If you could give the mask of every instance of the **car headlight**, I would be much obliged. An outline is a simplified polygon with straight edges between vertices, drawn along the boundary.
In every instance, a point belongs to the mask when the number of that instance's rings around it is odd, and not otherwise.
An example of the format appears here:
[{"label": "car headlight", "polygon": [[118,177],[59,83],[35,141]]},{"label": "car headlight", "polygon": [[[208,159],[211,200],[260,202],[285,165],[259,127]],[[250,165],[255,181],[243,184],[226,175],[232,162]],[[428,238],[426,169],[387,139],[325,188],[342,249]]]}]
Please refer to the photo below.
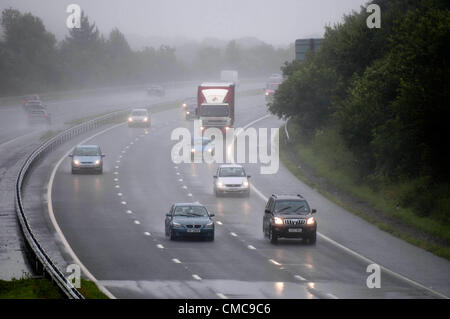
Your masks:
[{"label": "car headlight", "polygon": [[183,102],[182,107],[186,107],[187,105],[188,104],[184,103]]},{"label": "car headlight", "polygon": [[172,226],[175,227],[181,227],[181,224],[176,222],[172,222]]},{"label": "car headlight", "polygon": [[148,117],[144,117],[144,122],[147,122],[148,121]]},{"label": "car headlight", "polygon": [[283,219],[279,217],[275,217],[274,220],[275,224],[279,225],[283,224]]},{"label": "car headlight", "polygon": [[307,224],[310,225],[315,223],[315,219],[312,217],[311,217],[307,219]]},{"label": "car headlight", "polygon": [[206,150],[210,153],[212,153],[212,148],[209,148]]},{"label": "car headlight", "polygon": [[247,188],[248,186],[249,188],[249,184],[248,181],[244,181],[242,184],[242,186]]},{"label": "car headlight", "polygon": [[191,153],[194,153],[195,152],[195,148],[192,148],[191,151]]},{"label": "car headlight", "polygon": [[77,159],[73,160],[73,164],[75,165],[79,165],[80,164],[79,160],[75,160]]},{"label": "car headlight", "polygon": [[211,221],[204,226],[206,227],[212,227],[214,223],[215,222]]},{"label": "car headlight", "polygon": [[222,188],[224,187],[224,184],[221,182],[217,182],[216,185],[217,187]]},{"label": "car headlight", "polygon": [[268,96],[269,94],[269,92],[265,92],[265,95]]},{"label": "car headlight", "polygon": [[94,164],[95,162],[95,165],[99,165],[100,164],[100,160],[95,160]]},{"label": "car headlight", "polygon": [[186,114],[190,114],[189,110],[188,112],[187,110]]},{"label": "car headlight", "polygon": [[131,118],[130,116],[128,119],[129,122],[132,122],[133,120],[132,116]]}]

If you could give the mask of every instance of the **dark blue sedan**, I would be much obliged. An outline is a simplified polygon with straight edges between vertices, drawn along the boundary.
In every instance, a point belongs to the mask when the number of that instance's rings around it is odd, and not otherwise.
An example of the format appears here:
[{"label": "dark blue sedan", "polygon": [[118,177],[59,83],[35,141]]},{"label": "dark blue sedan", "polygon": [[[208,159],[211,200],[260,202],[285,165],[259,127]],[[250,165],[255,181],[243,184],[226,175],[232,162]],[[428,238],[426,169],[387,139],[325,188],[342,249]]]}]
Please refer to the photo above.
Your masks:
[{"label": "dark blue sedan", "polygon": [[213,241],[214,237],[215,227],[214,222],[211,218],[215,214],[210,214],[204,206],[198,203],[177,203],[172,206],[170,212],[166,214],[165,225],[165,235],[174,240],[179,237],[201,237]]}]

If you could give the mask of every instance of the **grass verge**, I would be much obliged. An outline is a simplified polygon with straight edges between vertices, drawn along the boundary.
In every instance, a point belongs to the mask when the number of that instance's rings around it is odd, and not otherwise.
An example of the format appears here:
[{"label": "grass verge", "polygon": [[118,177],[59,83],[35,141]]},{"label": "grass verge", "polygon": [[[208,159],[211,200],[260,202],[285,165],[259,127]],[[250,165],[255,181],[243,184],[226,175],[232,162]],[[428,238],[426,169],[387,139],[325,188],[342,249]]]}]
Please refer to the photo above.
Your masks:
[{"label": "grass verge", "polygon": [[[0,299],[65,299],[66,297],[60,290],[58,286],[52,281],[44,277],[40,278],[32,278],[27,277],[19,279],[13,279],[9,281],[4,280],[0,280]],[[81,279],[81,288],[79,290],[86,299],[108,299],[108,297],[99,290],[95,283],[87,280]]]},{"label": "grass verge", "polygon": [[[332,201],[385,231],[414,245],[418,246],[450,261],[450,251],[448,243],[450,242],[450,229],[449,225],[427,217],[418,216],[409,208],[399,207],[400,198],[410,189],[412,182],[392,183],[383,183],[375,189],[360,179],[355,168],[352,164],[354,160],[351,153],[347,151],[339,137],[332,129],[320,132],[315,137],[311,143],[302,142],[302,139],[294,125],[289,125],[289,130],[291,141],[289,145],[280,142],[280,159],[287,168],[298,178]],[[280,133],[281,141],[285,140],[285,131],[281,128]]]}]

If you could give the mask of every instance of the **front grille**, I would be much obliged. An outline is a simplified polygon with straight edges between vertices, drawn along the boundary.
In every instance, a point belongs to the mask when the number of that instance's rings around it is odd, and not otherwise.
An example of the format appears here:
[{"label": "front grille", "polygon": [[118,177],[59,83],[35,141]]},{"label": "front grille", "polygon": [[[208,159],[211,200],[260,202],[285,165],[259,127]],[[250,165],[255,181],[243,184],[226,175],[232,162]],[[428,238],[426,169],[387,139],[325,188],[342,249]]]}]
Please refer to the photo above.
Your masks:
[{"label": "front grille", "polygon": [[226,184],[226,187],[239,187],[242,185],[240,184]]},{"label": "front grille", "polygon": [[93,164],[93,162],[81,162],[81,164]]},{"label": "front grille", "polygon": [[305,219],[284,219],[284,224],[289,225],[299,225],[307,223]]},{"label": "front grille", "polygon": [[201,228],[201,225],[186,225],[187,228]]}]

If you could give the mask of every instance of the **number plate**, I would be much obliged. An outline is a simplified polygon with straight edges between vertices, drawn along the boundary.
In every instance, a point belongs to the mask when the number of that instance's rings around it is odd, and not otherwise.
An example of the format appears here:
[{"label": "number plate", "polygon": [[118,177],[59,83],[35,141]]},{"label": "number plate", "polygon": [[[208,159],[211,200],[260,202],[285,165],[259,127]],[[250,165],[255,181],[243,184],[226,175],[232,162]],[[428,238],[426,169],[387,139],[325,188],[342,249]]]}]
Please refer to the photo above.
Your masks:
[{"label": "number plate", "polygon": [[188,229],[187,232],[192,233],[199,233],[200,231],[200,229]]},{"label": "number plate", "polygon": [[287,231],[292,232],[302,232],[302,228],[291,228]]}]

